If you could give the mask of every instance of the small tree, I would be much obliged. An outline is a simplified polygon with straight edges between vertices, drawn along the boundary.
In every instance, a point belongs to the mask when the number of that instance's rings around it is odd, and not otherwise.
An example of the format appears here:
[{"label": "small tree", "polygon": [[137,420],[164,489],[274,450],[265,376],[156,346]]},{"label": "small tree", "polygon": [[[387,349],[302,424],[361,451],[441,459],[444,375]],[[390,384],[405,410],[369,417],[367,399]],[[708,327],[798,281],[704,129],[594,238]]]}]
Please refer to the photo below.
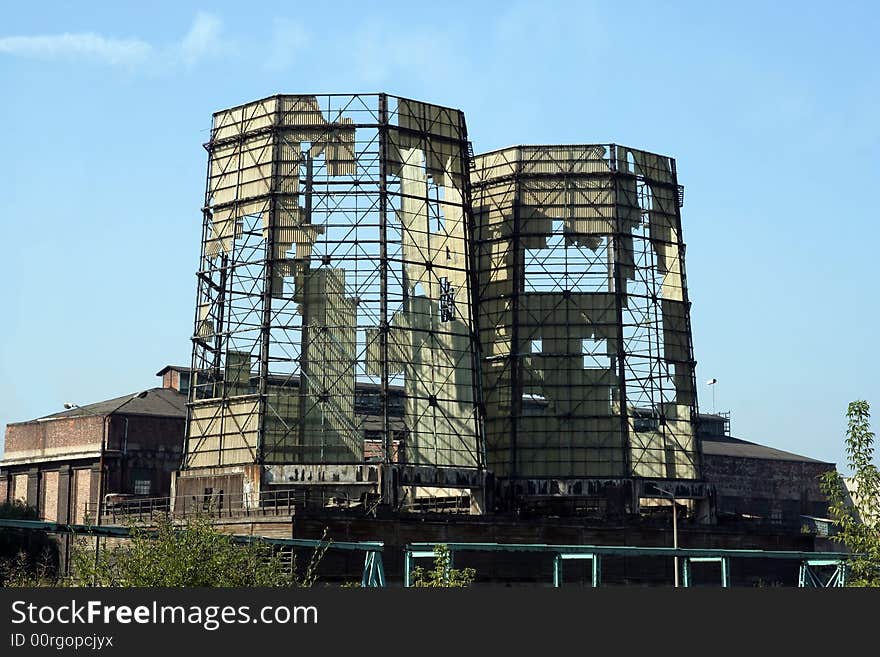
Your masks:
[{"label": "small tree", "polygon": [[874,450],[874,434],[870,429],[870,406],[865,400],[850,402],[847,410],[848,426],[846,437],[846,448],[848,465],[853,472],[852,481],[854,493],[851,499],[840,474],[835,471],[826,472],[821,479],[821,487],[829,502],[829,513],[838,530],[832,539],[845,545],[856,555],[850,562],[850,584],[854,586],[880,586],[880,474],[877,467],[873,462]]},{"label": "small tree", "polygon": [[434,567],[431,571],[417,566],[412,573],[412,586],[416,587],[447,588],[462,588],[470,586],[474,581],[476,572],[473,568],[457,569],[452,568],[452,561],[449,549],[446,545],[435,545],[434,550]]},{"label": "small tree", "polygon": [[81,537],[73,552],[73,571],[70,584],[76,586],[161,587],[273,587],[310,586],[315,580],[315,570],[327,546],[315,550],[303,575],[297,574],[295,558],[287,565],[271,545],[256,539],[252,542],[241,544],[234,541],[231,536],[218,531],[207,517],[190,518],[182,527],[175,526],[172,519],[166,516],[158,521],[155,529],[131,527],[131,539],[105,550],[96,558],[94,550]]}]

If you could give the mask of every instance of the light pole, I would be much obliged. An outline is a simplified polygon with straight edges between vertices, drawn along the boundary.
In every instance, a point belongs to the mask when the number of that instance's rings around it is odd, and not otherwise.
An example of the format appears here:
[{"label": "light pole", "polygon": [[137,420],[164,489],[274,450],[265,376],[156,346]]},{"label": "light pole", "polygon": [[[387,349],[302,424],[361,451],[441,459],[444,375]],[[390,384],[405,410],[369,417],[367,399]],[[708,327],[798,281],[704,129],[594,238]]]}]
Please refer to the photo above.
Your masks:
[{"label": "light pole", "polygon": [[712,387],[713,404],[712,408],[712,412],[714,415],[716,411],[715,400],[715,386],[718,382],[716,378],[711,378],[713,379],[708,380],[706,385]]},{"label": "light pole", "polygon": [[677,517],[677,510],[674,493],[668,490],[655,486],[658,491],[669,496],[671,500],[672,508],[673,540],[673,547],[675,552],[674,559],[674,587],[679,587],[679,559],[677,554],[678,546]]}]

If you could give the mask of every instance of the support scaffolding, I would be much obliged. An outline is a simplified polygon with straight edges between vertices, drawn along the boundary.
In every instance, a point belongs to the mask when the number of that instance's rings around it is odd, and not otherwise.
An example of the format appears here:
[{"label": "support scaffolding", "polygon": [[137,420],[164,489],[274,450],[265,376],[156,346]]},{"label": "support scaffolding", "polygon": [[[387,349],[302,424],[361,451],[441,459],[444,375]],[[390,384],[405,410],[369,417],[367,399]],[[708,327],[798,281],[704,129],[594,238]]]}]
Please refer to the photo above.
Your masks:
[{"label": "support scaffolding", "polygon": [[[493,474],[501,500],[519,497],[602,497],[632,511],[652,481],[691,485],[677,497],[700,499],[700,467],[695,435],[696,385],[679,208],[683,198],[673,159],[617,145],[523,146],[472,157],[462,112],[378,93],[374,95],[275,96],[216,113],[210,143],[193,354],[194,384],[191,388],[182,484],[191,494],[207,494],[224,468],[259,468],[231,488],[246,499],[268,486],[321,486],[361,499],[373,495],[398,508],[435,492],[450,501],[482,486],[483,471]],[[480,494],[469,501],[477,512],[486,505]]]},{"label": "support scaffolding", "polygon": [[190,394],[183,478],[205,473],[205,483],[231,468],[255,465],[262,471],[234,488],[246,497],[269,485],[351,484],[356,495],[377,493],[393,504],[407,481],[405,466],[469,471],[463,476],[442,473],[434,478],[443,483],[478,479],[469,473],[482,471],[477,345],[471,308],[469,185],[469,152],[464,115],[459,111],[381,94],[365,95],[275,96],[214,114],[209,153],[192,361],[195,378]]},{"label": "support scaffolding", "polygon": [[483,395],[486,406],[487,467],[516,495],[587,495],[604,480],[700,480],[700,467],[695,436],[696,386],[680,216],[681,192],[673,159],[614,145],[519,146],[476,156],[471,177],[476,230],[478,323],[481,337]]}]

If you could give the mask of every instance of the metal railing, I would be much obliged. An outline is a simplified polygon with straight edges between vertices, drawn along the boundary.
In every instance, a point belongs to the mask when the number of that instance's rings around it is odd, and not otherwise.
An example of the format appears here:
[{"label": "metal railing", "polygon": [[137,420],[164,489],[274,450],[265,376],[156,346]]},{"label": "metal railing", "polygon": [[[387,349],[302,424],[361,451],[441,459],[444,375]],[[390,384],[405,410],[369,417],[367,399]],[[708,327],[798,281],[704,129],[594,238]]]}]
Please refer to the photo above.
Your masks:
[{"label": "metal railing", "polygon": [[[681,559],[684,565],[681,585],[688,587],[693,585],[691,563],[716,563],[720,565],[720,586],[726,588],[731,586],[731,573],[730,560],[735,559],[754,559],[787,560],[799,563],[798,587],[842,587],[846,585],[847,563],[854,555],[847,553],[752,550],[748,549],[709,549],[621,546],[532,544],[475,543],[422,543],[409,543],[404,550],[404,587],[412,586],[413,565],[416,559],[435,558],[435,547],[444,545],[449,555],[448,567],[453,567],[454,555],[458,552],[514,552],[541,553],[553,555],[553,587],[562,586],[564,562],[572,560],[587,560],[591,562],[591,580],[593,588],[602,585],[602,557],[664,557]],[[832,574],[822,573],[830,568]]]},{"label": "metal railing", "polygon": [[[336,497],[308,491],[288,489],[277,491],[265,491],[256,496],[234,496],[218,493],[202,495],[177,496],[172,508],[172,499],[168,497],[134,497],[105,502],[101,507],[101,523],[114,523],[124,521],[151,522],[158,516],[170,514],[175,518],[199,515],[215,518],[232,518],[256,516],[289,515],[295,508],[304,506],[309,503],[325,505],[335,503],[341,505],[346,502]],[[85,507],[86,517],[93,519],[97,517],[98,503],[88,503]]]},{"label": "metal railing", "polygon": [[[731,584],[731,560],[740,559],[788,560],[799,563],[798,587],[842,587],[846,585],[848,561],[857,554],[827,552],[773,551],[753,549],[709,549],[586,545],[435,542],[421,542],[406,545],[404,549],[404,586],[411,586],[414,560],[435,557],[434,548],[441,545],[448,549],[449,558],[448,567],[453,568],[454,554],[462,552],[501,552],[542,553],[553,555],[553,586],[562,586],[564,563],[573,560],[591,560],[591,577],[593,586],[600,586],[602,579],[602,558],[607,557],[652,557],[681,558],[684,564],[683,586],[693,586],[690,570],[692,563],[718,563],[720,567],[720,585],[728,588]],[[385,543],[376,541],[351,542],[326,540],[272,538],[249,535],[230,535],[238,543],[263,542],[280,547],[325,549],[364,552],[364,558],[361,585],[367,587],[386,585],[382,555]],[[106,525],[101,526],[69,524],[41,521],[0,518],[0,528],[7,528],[101,537],[131,538],[131,527]]]},{"label": "metal railing", "polygon": [[[285,489],[276,491],[263,491],[257,496],[240,495],[234,496],[221,493],[198,495],[178,495],[174,501],[172,510],[172,497],[128,497],[109,499],[100,505],[101,514],[100,524],[114,524],[118,522],[152,522],[158,517],[169,514],[176,518],[181,518],[199,515],[215,518],[231,518],[277,516],[291,515],[297,508],[313,507],[332,508],[346,508],[363,505],[364,500],[319,490]],[[467,495],[454,497],[418,498],[403,505],[402,510],[416,513],[423,512],[468,514],[470,510],[470,499]],[[99,507],[98,503],[86,503],[84,517],[94,522]]]},{"label": "metal railing", "polygon": [[464,496],[431,498],[429,497],[412,500],[402,506],[402,510],[410,512],[423,512],[446,513],[469,514],[471,506],[470,503],[470,496]]}]

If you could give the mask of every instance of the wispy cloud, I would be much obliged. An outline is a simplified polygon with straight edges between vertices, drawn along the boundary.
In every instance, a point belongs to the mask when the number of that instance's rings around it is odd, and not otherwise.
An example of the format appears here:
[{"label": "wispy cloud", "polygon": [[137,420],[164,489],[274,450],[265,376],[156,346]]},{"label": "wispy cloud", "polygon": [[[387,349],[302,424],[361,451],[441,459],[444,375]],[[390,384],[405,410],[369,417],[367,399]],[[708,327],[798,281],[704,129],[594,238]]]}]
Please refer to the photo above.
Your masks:
[{"label": "wispy cloud", "polygon": [[216,16],[206,12],[199,12],[196,17],[190,29],[179,44],[179,52],[184,62],[189,66],[193,66],[203,59],[220,54],[224,51],[222,32],[222,21]]},{"label": "wispy cloud", "polygon": [[131,65],[148,60],[154,50],[152,45],[142,40],[133,38],[123,39],[108,38],[92,33],[76,33],[38,36],[20,36],[0,37],[0,53],[43,59],[60,59],[74,57],[95,60],[112,65]]},{"label": "wispy cloud", "polygon": [[205,12],[199,12],[189,29],[179,41],[166,44],[154,44],[139,38],[116,38],[93,33],[71,33],[31,36],[12,36],[0,37],[0,54],[47,60],[81,60],[112,66],[133,68],[158,63],[164,66],[181,64],[192,67],[209,58],[220,55],[226,50],[222,32],[222,23],[218,16]]}]

